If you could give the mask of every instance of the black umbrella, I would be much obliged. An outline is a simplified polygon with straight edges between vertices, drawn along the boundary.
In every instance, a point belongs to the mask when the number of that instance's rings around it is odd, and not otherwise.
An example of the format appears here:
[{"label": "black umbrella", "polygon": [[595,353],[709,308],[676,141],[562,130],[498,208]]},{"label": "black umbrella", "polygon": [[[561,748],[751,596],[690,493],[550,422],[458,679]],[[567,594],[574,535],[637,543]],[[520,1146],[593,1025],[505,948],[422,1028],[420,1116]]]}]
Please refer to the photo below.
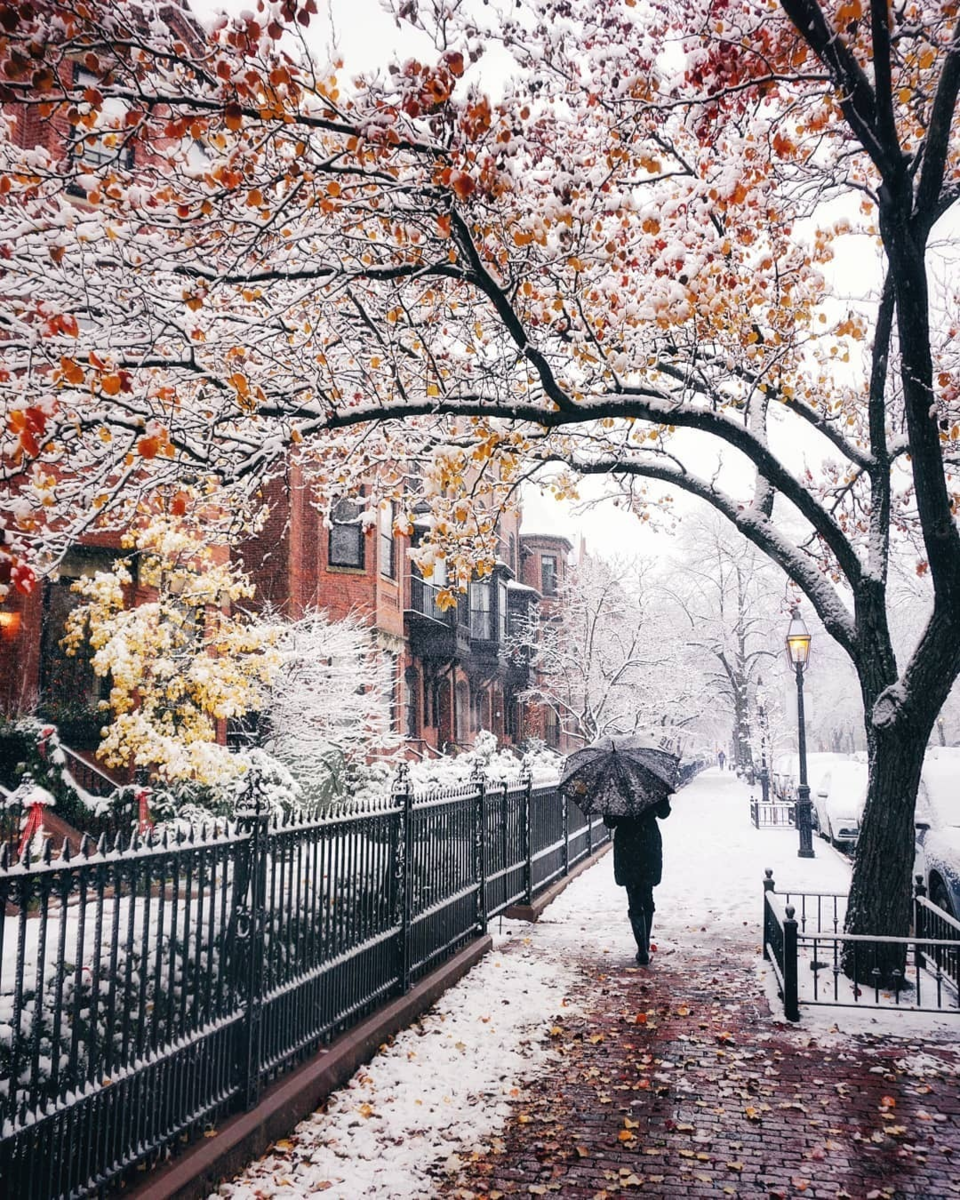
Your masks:
[{"label": "black umbrella", "polygon": [[673,752],[671,739],[639,735],[615,735],[601,738],[566,758],[560,782],[560,791],[584,812],[613,816],[639,816],[675,791],[680,759],[679,754]]}]

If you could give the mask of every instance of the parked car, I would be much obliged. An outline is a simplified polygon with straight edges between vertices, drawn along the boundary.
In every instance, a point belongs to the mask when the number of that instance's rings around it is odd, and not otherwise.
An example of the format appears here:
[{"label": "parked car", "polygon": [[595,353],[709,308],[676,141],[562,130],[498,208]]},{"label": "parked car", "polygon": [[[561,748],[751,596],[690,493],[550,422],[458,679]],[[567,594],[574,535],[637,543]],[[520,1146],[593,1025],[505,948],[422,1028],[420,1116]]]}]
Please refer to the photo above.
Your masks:
[{"label": "parked car", "polygon": [[868,770],[866,763],[848,759],[833,762],[820,777],[812,792],[814,824],[822,837],[842,849],[852,851],[855,847],[860,833],[860,821],[867,794]]},{"label": "parked car", "polygon": [[960,748],[935,747],[928,750],[923,764],[915,818],[917,847],[916,873],[922,876],[930,901],[960,920]]},{"label": "parked car", "polygon": [[[791,802],[796,799],[799,782],[799,754],[789,753],[775,757],[771,779],[775,795],[778,799]],[[808,784],[811,788],[811,800],[816,786],[824,773],[836,763],[848,761],[852,757],[846,754],[822,752],[814,752],[807,755],[807,772]]]}]

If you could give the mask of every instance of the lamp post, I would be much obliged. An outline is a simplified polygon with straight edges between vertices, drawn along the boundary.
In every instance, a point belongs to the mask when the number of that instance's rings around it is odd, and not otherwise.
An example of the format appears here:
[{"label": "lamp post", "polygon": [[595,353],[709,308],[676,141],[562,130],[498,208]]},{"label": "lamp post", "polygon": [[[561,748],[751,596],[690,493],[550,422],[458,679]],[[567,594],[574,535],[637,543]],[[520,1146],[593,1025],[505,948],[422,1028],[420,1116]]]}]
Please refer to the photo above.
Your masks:
[{"label": "lamp post", "polygon": [[798,714],[799,784],[796,806],[796,820],[799,836],[798,856],[808,858],[814,857],[812,834],[810,791],[807,776],[804,706],[803,699],[803,674],[809,658],[811,636],[800,616],[798,608],[793,608],[785,641],[788,658],[795,670],[797,686]]},{"label": "lamp post", "polygon": [[769,773],[767,759],[767,749],[765,695],[763,690],[762,679],[758,678],[756,691],[758,720],[761,740],[760,747],[761,760],[760,779],[763,803],[767,803],[769,799]]}]

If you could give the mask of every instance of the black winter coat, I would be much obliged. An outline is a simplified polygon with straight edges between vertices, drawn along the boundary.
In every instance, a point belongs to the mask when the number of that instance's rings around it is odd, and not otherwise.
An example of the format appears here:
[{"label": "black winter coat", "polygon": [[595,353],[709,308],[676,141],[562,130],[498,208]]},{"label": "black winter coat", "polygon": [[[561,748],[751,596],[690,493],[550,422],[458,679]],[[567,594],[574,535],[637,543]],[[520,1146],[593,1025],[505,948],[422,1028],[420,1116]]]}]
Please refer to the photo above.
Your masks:
[{"label": "black winter coat", "polygon": [[662,841],[657,819],[663,819],[670,815],[671,810],[668,798],[638,817],[604,817],[604,823],[614,830],[614,871],[616,883],[621,886],[657,886],[662,880]]}]

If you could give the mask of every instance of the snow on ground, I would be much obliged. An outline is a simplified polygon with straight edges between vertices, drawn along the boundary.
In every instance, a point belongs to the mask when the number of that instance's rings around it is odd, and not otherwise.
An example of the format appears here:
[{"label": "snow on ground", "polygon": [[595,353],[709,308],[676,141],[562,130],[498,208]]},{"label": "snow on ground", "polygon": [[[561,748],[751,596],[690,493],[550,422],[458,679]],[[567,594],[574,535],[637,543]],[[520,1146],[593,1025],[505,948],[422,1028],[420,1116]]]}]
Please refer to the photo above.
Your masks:
[{"label": "snow on ground", "polygon": [[[609,955],[612,969],[633,967],[634,946],[626,914],[625,892],[615,885],[610,854],[570,884],[533,927],[515,922],[495,922],[495,950],[416,1025],[399,1036],[276,1149],[218,1192],[231,1200],[298,1197],[322,1190],[332,1200],[400,1200],[430,1196],[430,1178],[495,1138],[508,1114],[507,1101],[550,1064],[549,1031],[554,1016],[577,1005],[577,962],[589,945],[589,955]],[[749,789],[732,774],[713,769],[702,774],[674,798],[672,816],[662,823],[665,877],[656,892],[653,971],[659,954],[683,954],[685,945],[756,942],[759,959],[764,869],[772,867],[778,891],[847,892],[850,863],[825,843],[815,838],[815,859],[798,858],[798,836],[794,830],[754,830],[749,819]],[[857,1012],[826,1007],[805,1009],[797,1037],[841,1040],[853,1032],[892,1033],[919,1041],[919,1033],[956,1037],[958,1017],[933,1019],[929,1014]],[[768,967],[757,966],[775,1015],[782,1013]],[[922,1062],[922,1047],[905,1041],[904,1062]]]},{"label": "snow on ground", "polygon": [[577,976],[576,970],[518,925],[516,934],[498,935],[498,946],[413,1027],[403,1032],[327,1101],[325,1109],[302,1122],[293,1135],[218,1194],[237,1200],[258,1200],[262,1197],[296,1197],[321,1191],[332,1200],[429,1196],[431,1170],[456,1170],[460,1161],[452,1156],[488,1145],[509,1114],[508,1102],[525,1082],[545,1067],[551,1055],[545,1036],[551,1014],[572,1010],[571,995]]}]

